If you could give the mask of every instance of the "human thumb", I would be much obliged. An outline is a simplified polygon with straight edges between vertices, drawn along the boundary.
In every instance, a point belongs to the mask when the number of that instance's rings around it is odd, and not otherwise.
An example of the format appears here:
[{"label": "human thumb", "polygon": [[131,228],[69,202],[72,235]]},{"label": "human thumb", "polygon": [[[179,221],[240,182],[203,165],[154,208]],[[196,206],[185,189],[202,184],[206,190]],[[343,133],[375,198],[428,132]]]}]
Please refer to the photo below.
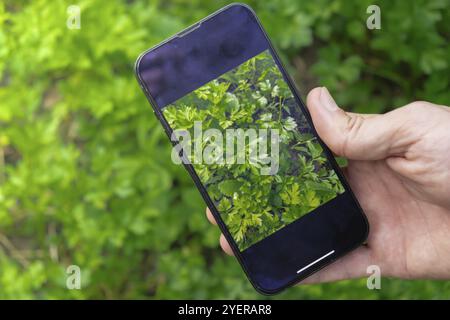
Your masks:
[{"label": "human thumb", "polygon": [[401,133],[401,126],[402,120],[396,113],[392,112],[381,115],[368,115],[348,113],[339,108],[327,89],[323,87],[313,89],[308,95],[307,100],[308,109],[312,117],[315,129],[321,138],[325,143],[335,154],[356,160],[376,160],[383,159],[392,155],[400,155],[403,151]]}]

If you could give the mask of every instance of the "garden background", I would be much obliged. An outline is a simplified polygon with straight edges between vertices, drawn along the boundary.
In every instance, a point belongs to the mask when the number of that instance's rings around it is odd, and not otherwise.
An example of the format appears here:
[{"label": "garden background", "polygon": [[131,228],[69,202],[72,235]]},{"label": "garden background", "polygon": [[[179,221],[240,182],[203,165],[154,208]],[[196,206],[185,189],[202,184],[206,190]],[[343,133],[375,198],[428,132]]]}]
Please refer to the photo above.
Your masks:
[{"label": "garden background", "polygon": [[[205,206],[184,168],[171,163],[169,142],[134,78],[133,65],[139,53],[229,2],[221,0],[150,0],[146,1],[90,0],[13,0],[1,0],[0,5],[0,298],[136,298],[140,299],[193,298],[264,298],[253,290],[234,258],[225,256],[218,247],[219,231],[208,223],[204,214]],[[450,23],[450,0],[378,1],[319,0],[313,1],[276,0],[260,1],[248,1],[258,14],[304,97],[309,89],[317,85],[326,85],[346,110],[368,113],[384,112],[414,100],[428,100],[435,103],[450,105]],[[432,298],[449,299],[450,281],[408,281],[383,278],[381,290],[367,290],[365,279],[321,285],[297,286],[274,298],[304,299],[325,298],[347,299]],[[70,265],[81,266],[82,290],[67,290],[65,269]],[[381,30],[366,29],[367,7],[375,3],[381,7]],[[68,5],[79,5],[81,9],[81,29],[67,29]]]}]

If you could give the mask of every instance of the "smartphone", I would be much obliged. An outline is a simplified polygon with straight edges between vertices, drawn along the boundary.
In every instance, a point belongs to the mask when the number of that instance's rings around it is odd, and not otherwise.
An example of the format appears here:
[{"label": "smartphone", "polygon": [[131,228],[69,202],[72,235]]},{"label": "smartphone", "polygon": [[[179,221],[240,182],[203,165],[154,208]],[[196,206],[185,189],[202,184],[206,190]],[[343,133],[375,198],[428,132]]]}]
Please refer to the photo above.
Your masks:
[{"label": "smartphone", "polygon": [[262,294],[274,294],[304,279],[364,243],[368,234],[368,222],[332,154],[316,133],[310,116],[289,76],[261,24],[251,8],[243,4],[231,4],[141,54],[136,62],[135,71],[139,83],[174,147],[172,160],[185,166],[231,247],[252,285]]}]

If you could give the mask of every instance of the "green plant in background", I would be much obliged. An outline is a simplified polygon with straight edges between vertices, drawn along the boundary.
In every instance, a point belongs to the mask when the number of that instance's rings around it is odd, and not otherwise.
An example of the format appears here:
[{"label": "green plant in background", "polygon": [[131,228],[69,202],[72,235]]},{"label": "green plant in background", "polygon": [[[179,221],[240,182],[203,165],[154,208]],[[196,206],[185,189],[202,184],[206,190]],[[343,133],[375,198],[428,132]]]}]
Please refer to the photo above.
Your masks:
[{"label": "green plant in background", "polygon": [[[229,2],[224,0],[149,0],[145,1],[69,0],[8,0],[0,2],[0,298],[258,298],[235,260],[224,256],[218,247],[218,230],[210,226],[204,216],[204,204],[189,177],[182,168],[170,163],[170,145],[134,78],[132,66],[139,53]],[[366,9],[373,1],[322,0],[312,1],[277,0],[269,1],[247,1],[253,6],[297,82],[303,94],[314,85],[326,85],[342,106],[358,112],[382,112],[414,100],[424,100],[449,105],[450,9],[446,0],[380,0],[382,29],[370,31],[365,28]],[[368,291],[363,280],[293,288],[277,297],[301,299],[322,298],[448,298],[450,290],[449,282],[383,280],[381,291]],[[65,268],[72,264],[81,266],[82,290],[67,290]],[[70,30],[66,28],[67,6],[78,4],[81,10],[81,30]]]},{"label": "green plant in background", "polygon": [[[164,115],[173,130],[186,130],[192,138],[195,134],[193,129],[195,121],[201,121],[203,130],[214,128],[222,132],[226,130],[258,130],[263,128],[278,131],[280,136],[277,172],[273,175],[261,175],[261,162],[249,163],[251,148],[258,140],[256,136],[245,144],[245,163],[238,163],[236,154],[232,160],[223,161],[230,147],[237,151],[237,140],[233,139],[232,144],[222,141],[225,147],[221,146],[219,153],[212,164],[196,163],[192,156],[188,155],[189,159],[218,209],[229,230],[241,251],[245,249],[313,210],[333,198],[344,190],[335,172],[329,166],[325,155],[317,139],[310,133],[311,129],[295,100],[288,86],[269,52],[265,51],[256,56],[163,109]],[[202,150],[219,142],[208,140],[202,143]],[[191,140],[192,148],[200,141]]]}]

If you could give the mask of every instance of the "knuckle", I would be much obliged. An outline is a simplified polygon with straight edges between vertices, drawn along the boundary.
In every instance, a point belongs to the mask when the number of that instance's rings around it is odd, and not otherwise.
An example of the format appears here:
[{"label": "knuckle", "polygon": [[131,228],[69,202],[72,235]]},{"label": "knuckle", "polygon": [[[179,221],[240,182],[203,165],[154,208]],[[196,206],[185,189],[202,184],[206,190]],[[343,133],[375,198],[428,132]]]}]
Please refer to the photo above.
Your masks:
[{"label": "knuckle", "polygon": [[417,125],[426,121],[429,122],[430,119],[436,115],[437,105],[426,101],[414,101],[403,107],[398,109],[397,115],[402,118],[404,123]]},{"label": "knuckle", "polygon": [[354,116],[349,116],[345,129],[345,133],[344,137],[340,146],[340,154],[343,156],[347,157],[349,156],[350,148],[351,143],[357,139],[360,134],[361,128],[363,124],[364,120],[364,118],[357,115],[352,115]]},{"label": "knuckle", "polygon": [[425,111],[433,105],[432,103],[425,101],[415,101],[410,103],[403,108],[405,108],[409,111],[416,112],[420,112]]}]

